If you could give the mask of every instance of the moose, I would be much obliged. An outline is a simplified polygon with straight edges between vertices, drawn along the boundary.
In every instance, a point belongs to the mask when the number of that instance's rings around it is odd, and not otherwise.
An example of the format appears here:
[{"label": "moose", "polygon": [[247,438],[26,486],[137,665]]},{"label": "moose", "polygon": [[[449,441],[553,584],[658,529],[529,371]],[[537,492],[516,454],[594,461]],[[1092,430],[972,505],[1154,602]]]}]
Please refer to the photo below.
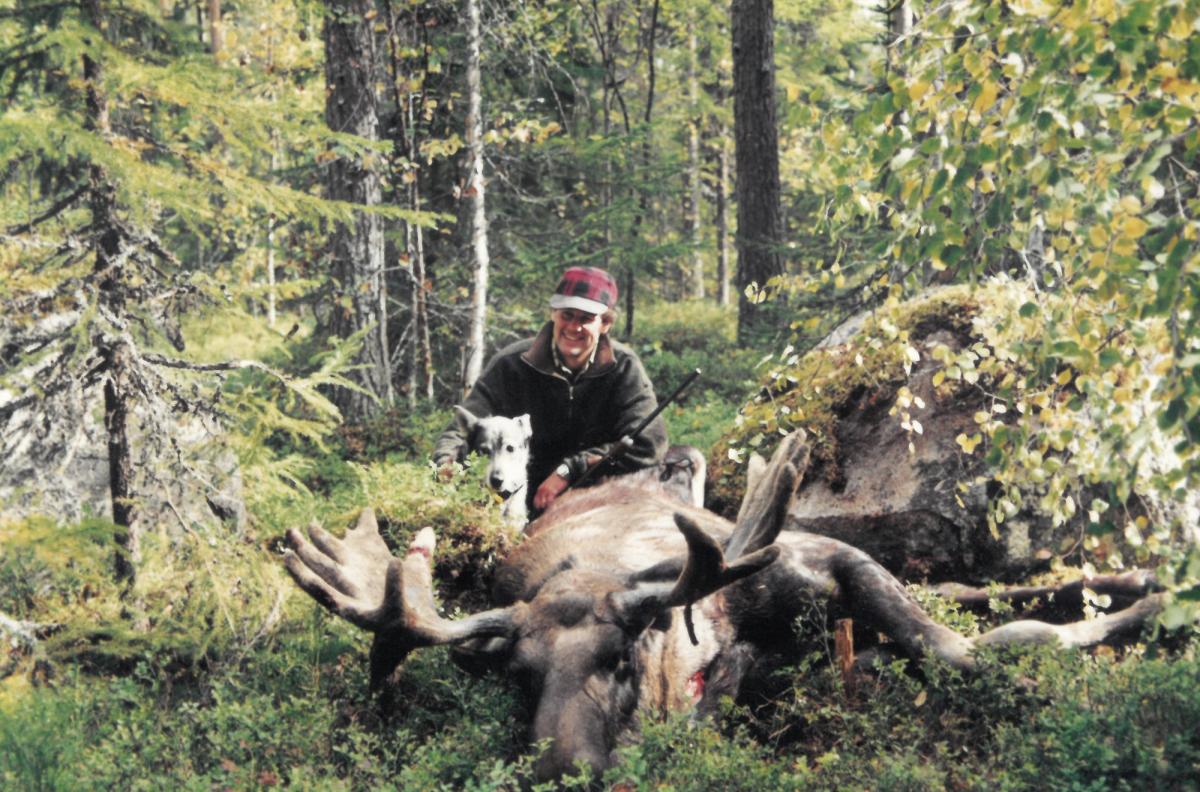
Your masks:
[{"label": "moose", "polygon": [[452,621],[439,616],[434,602],[431,565],[435,539],[431,528],[418,530],[404,558],[392,557],[368,508],[342,540],[313,525],[307,538],[295,528],[288,531],[284,563],[297,584],[328,610],[375,634],[370,660],[372,684],[382,684],[412,650],[425,646],[452,644],[465,658],[502,666],[527,685],[534,704],[531,739],[549,745],[534,764],[538,780],[555,780],[584,763],[599,772],[612,765],[619,741],[636,730],[639,719],[689,707],[705,713],[724,695],[734,695],[757,663],[786,648],[798,616],[817,599],[889,636],[895,649],[913,658],[931,655],[958,669],[973,669],[977,647],[1032,641],[1086,647],[1131,634],[1162,608],[1162,596],[1145,577],[1112,579],[1113,590],[1132,595],[1128,608],[1089,620],[1061,625],[1022,619],[970,639],[936,622],[922,610],[901,583],[865,553],[844,543],[813,534],[782,530],[789,502],[807,466],[810,449],[802,432],[785,437],[769,464],[756,456],[749,462],[747,490],[734,523],[692,503],[687,476],[697,474],[695,464],[670,467],[663,475],[625,476],[566,493],[529,527],[524,541],[496,569],[493,591],[496,608]]}]

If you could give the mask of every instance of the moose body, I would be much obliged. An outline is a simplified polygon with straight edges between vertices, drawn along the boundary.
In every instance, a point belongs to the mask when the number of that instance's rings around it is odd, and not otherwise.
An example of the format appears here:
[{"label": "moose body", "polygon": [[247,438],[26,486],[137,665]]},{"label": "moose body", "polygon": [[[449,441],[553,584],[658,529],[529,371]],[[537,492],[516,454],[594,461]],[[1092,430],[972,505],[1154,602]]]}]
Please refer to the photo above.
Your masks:
[{"label": "moose body", "polygon": [[[300,586],[330,610],[375,633],[371,679],[383,681],[414,647],[454,643],[464,655],[501,664],[527,683],[536,703],[530,738],[549,744],[535,768],[540,779],[558,778],[581,762],[599,771],[611,765],[621,737],[634,732],[638,718],[691,707],[704,711],[724,694],[736,694],[747,672],[762,658],[786,645],[795,618],[820,599],[889,635],[902,652],[915,657],[930,653],[959,668],[971,668],[974,646],[1017,641],[1057,641],[1067,646],[1099,643],[1137,627],[1159,610],[1161,594],[1146,596],[1124,611],[1067,626],[1020,620],[970,639],[934,622],[891,574],[861,551],[830,538],[796,532],[780,533],[789,501],[809,454],[800,434],[786,438],[768,467],[756,458],[736,524],[671,493],[691,490],[672,475],[623,477],[563,496],[529,527],[527,537],[495,571],[495,609],[451,622],[438,616],[433,601],[430,562],[434,539],[430,528],[418,532],[405,559],[391,558],[368,509],[343,541],[311,528],[312,542],[290,530],[287,567]],[[1142,594],[1147,581],[1126,579],[1113,586]]]}]

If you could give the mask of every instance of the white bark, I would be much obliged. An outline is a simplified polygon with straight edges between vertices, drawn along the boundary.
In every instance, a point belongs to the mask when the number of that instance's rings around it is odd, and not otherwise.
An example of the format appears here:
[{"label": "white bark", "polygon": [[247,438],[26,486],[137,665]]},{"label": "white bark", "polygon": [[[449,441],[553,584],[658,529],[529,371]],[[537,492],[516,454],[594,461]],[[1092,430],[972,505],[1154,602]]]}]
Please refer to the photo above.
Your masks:
[{"label": "white bark", "polygon": [[467,71],[468,93],[467,138],[472,164],[468,190],[472,204],[472,246],[474,257],[474,279],[464,378],[464,391],[470,389],[483,370],[489,270],[488,235],[488,223],[486,215],[480,61],[481,57],[481,30],[479,0],[467,0],[468,24],[468,64]]},{"label": "white bark", "polygon": [[687,35],[688,40],[687,97],[691,117],[688,124],[688,177],[690,194],[688,204],[687,230],[691,251],[691,261],[690,296],[694,298],[705,297],[703,258],[701,248],[700,208],[701,198],[700,121],[698,110],[697,43],[694,19],[689,19]]}]

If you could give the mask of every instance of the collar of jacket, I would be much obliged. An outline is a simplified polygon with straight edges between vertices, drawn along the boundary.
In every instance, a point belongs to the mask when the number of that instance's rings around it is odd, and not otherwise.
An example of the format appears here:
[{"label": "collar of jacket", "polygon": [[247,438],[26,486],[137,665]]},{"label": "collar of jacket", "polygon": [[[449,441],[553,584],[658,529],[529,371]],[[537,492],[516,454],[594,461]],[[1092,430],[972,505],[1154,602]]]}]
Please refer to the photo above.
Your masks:
[{"label": "collar of jacket", "polygon": [[[553,376],[563,376],[556,371],[551,347],[553,334],[553,322],[547,322],[534,339],[529,349],[521,355],[522,359],[540,372]],[[607,332],[599,337],[595,358],[590,367],[580,376],[587,378],[598,376],[610,370],[617,363]]]}]

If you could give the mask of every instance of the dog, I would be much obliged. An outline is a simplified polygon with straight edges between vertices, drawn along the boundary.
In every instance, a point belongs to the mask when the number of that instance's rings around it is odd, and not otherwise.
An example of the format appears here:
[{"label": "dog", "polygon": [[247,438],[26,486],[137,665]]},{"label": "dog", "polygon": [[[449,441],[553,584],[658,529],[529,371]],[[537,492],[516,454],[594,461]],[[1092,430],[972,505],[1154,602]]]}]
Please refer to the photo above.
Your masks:
[{"label": "dog", "polygon": [[455,406],[456,419],[466,436],[469,450],[489,457],[485,478],[486,484],[503,502],[501,513],[507,524],[523,528],[528,518],[527,494],[530,447],[532,432],[530,416],[526,414],[513,418],[494,416],[479,418],[463,407]]}]

